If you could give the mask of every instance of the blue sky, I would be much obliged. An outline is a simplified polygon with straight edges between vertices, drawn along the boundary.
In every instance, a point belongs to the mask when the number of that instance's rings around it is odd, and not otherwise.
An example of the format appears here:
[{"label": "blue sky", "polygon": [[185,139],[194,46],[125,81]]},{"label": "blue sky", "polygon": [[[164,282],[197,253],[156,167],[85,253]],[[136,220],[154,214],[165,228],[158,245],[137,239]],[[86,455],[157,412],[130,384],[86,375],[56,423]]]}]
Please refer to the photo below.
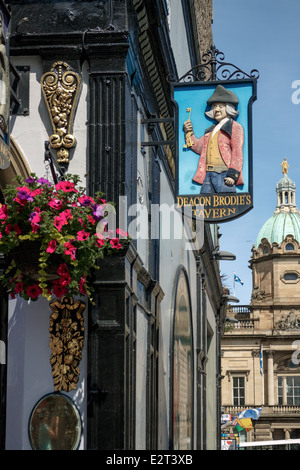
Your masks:
[{"label": "blue sky", "polygon": [[239,305],[246,305],[250,302],[252,286],[252,272],[249,268],[249,261],[251,257],[251,250],[260,228],[267,219],[272,216],[277,204],[276,184],[282,177],[280,165],[285,156],[289,164],[289,176],[296,184],[296,202],[300,208],[300,104],[296,104],[300,97],[300,0],[288,0],[284,2],[277,0],[213,0],[214,14],[213,31],[214,45],[225,54],[225,61],[232,63],[248,73],[253,69],[258,69],[260,74],[257,87],[257,99],[253,105],[253,172],[254,208],[247,214],[234,221],[220,224],[221,241],[221,250],[230,251],[236,255],[236,261],[221,262],[220,270],[226,277],[225,283],[234,294],[233,271],[240,277],[245,285],[235,284],[235,294],[240,300]]}]

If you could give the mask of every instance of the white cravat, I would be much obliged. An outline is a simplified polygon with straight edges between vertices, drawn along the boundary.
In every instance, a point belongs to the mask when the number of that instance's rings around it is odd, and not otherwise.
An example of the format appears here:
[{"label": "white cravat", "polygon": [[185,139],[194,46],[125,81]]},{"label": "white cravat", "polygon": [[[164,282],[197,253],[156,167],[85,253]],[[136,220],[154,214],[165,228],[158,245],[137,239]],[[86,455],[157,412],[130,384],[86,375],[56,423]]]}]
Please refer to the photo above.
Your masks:
[{"label": "white cravat", "polygon": [[226,117],[220,121],[215,127],[212,132],[212,136],[214,136],[216,132],[218,132],[220,129],[229,119],[230,118]]}]

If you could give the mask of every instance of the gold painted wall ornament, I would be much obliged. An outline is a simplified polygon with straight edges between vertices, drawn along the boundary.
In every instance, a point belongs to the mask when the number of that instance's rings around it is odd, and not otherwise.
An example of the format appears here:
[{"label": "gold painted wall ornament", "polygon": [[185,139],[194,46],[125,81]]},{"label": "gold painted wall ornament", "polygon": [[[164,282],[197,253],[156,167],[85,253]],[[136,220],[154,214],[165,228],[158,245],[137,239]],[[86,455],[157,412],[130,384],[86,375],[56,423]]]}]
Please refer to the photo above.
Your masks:
[{"label": "gold painted wall ornament", "polygon": [[80,76],[70,69],[69,65],[62,61],[58,61],[52,65],[51,71],[44,74],[41,79],[41,85],[43,94],[47,107],[51,121],[53,133],[49,138],[50,147],[57,150],[57,163],[65,165],[69,163],[69,150],[76,145],[76,138],[71,134],[74,116],[79,94],[81,82]]},{"label": "gold painted wall ornament", "polygon": [[66,391],[75,390],[80,374],[79,364],[82,358],[82,351],[84,340],[84,323],[83,312],[86,304],[78,299],[75,303],[72,297],[63,296],[60,300],[54,300],[50,303],[50,307],[53,312],[50,318],[50,347],[52,351],[50,361],[54,383],[54,387],[55,391]]}]

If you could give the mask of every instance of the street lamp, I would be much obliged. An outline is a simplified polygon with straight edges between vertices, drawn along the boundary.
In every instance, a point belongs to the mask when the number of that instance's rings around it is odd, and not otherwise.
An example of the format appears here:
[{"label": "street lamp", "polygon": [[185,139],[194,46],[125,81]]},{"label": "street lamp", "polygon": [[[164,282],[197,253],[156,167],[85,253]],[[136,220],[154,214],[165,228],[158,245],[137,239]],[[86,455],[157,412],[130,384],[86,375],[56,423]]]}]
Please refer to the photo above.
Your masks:
[{"label": "street lamp", "polygon": [[236,257],[233,253],[225,251],[220,251],[217,249],[212,252],[212,258],[216,260],[235,260],[236,258]]}]

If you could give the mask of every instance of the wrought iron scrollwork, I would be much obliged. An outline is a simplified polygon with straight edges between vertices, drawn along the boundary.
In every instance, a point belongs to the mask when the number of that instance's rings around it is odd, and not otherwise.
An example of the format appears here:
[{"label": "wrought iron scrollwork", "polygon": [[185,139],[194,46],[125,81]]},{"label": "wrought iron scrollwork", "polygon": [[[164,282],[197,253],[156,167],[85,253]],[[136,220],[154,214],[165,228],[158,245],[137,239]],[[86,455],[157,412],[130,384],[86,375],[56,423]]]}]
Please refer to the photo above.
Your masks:
[{"label": "wrought iron scrollwork", "polygon": [[255,79],[259,78],[259,71],[256,69],[252,69],[249,74],[242,70],[232,63],[226,62],[224,53],[220,51],[213,46],[208,51],[203,54],[201,63],[195,66],[178,79],[172,74],[168,75],[167,80],[169,83],[176,82],[210,81],[237,79],[244,79],[251,78]]}]

